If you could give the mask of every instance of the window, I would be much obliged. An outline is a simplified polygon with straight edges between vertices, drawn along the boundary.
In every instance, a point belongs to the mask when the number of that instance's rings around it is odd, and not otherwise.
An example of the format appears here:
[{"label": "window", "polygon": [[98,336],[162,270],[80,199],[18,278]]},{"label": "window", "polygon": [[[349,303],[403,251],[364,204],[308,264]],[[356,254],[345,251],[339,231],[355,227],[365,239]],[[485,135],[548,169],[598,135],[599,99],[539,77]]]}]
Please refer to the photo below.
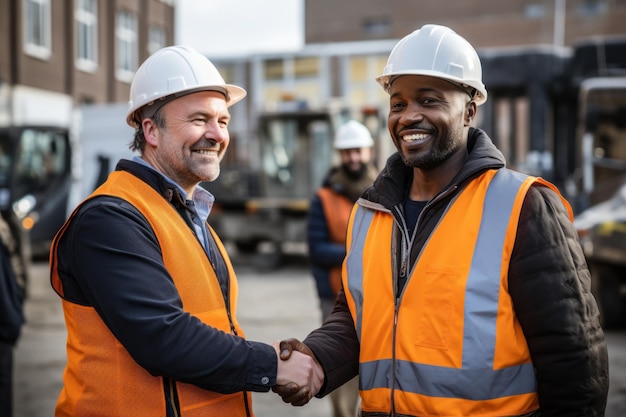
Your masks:
[{"label": "window", "polygon": [[92,72],[97,68],[98,60],[98,14],[97,10],[98,4],[97,0],[78,0],[76,3],[75,17],[76,25],[76,64],[77,68],[87,71]]},{"label": "window", "polygon": [[24,0],[24,51],[28,54],[39,58],[46,59],[50,57],[51,53],[51,19],[50,0]]},{"label": "window", "polygon": [[148,48],[148,52],[150,55],[162,48],[165,47],[167,42],[166,37],[166,33],[164,28],[157,26],[153,26],[149,31]]},{"label": "window", "polygon": [[365,19],[362,24],[362,29],[364,34],[369,37],[385,37],[390,35],[392,27],[391,20],[387,17],[374,17]]},{"label": "window", "polygon": [[116,52],[117,56],[116,67],[116,75],[119,80],[124,81],[131,82],[134,73],[138,66],[137,26],[137,20],[136,16],[126,11],[120,11],[117,17],[116,32]]},{"label": "window", "polygon": [[319,58],[315,57],[303,57],[299,58],[296,58],[294,64],[294,70],[296,78],[300,78],[317,77],[319,72]]},{"label": "window", "polygon": [[66,138],[61,132],[51,131],[43,131],[35,129],[25,129],[21,134],[15,168],[15,196],[20,197],[29,193],[37,193],[59,185],[54,181],[69,172],[69,151]]},{"label": "window", "polygon": [[309,198],[308,192],[320,184],[332,160],[332,132],[331,120],[326,116],[299,117],[295,115],[287,115],[260,119],[261,136],[262,168],[264,172],[263,181],[268,193],[278,197]]},{"label": "window", "polygon": [[577,13],[581,16],[594,16],[606,14],[608,10],[608,5],[606,1],[602,0],[584,0],[579,3],[577,10]]},{"label": "window", "polygon": [[547,14],[547,9],[545,4],[533,3],[524,6],[524,16],[529,19],[539,19],[544,18]]},{"label": "window", "polygon": [[269,59],[264,62],[264,71],[266,80],[281,80],[284,78],[283,59]]}]

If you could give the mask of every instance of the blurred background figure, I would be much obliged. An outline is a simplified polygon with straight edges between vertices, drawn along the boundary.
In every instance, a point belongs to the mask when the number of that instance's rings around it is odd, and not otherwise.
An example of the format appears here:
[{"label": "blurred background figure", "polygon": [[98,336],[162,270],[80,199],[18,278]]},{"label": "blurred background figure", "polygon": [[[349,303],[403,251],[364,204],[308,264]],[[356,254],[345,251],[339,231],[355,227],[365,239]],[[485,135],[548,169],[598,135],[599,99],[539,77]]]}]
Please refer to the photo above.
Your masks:
[{"label": "blurred background figure", "polygon": [[21,329],[24,322],[23,303],[25,295],[26,272],[24,260],[21,254],[19,242],[4,217],[0,215],[0,416],[11,417],[13,413],[13,351],[20,334]]},{"label": "blurred background figure", "polygon": [[[352,207],[363,191],[372,184],[378,172],[372,162],[372,150],[374,142],[368,128],[359,122],[352,120],[341,126],[336,133],[333,147],[339,152],[340,164],[331,168],[311,202],[308,223],[308,247],[311,270],[316,283],[323,320],[331,313],[337,293],[341,284],[341,265],[346,253],[345,246],[345,237],[349,217]],[[354,417],[358,409],[358,376],[330,394],[334,417]]]}]

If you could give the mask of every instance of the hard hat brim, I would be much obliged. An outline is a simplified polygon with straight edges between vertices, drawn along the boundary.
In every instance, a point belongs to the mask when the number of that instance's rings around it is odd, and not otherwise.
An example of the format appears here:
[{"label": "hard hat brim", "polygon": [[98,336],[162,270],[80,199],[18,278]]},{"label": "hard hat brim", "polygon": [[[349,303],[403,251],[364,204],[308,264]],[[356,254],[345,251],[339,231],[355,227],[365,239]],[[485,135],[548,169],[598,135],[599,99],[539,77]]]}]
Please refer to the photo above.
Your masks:
[{"label": "hard hat brim", "polygon": [[[132,127],[138,127],[141,123],[135,116],[139,114],[140,120],[153,117],[156,112],[157,111],[166,104],[178,98],[194,93],[205,91],[216,91],[224,94],[228,108],[245,98],[247,94],[246,90],[238,86],[230,84],[223,84],[225,85],[211,86],[204,86],[176,93],[159,99],[162,102],[158,102],[153,101],[144,105],[127,115],[126,123]],[[147,113],[145,113],[145,109],[154,106],[156,106]]]},{"label": "hard hat brim", "polygon": [[483,83],[477,80],[466,80],[444,74],[438,71],[419,70],[415,71],[401,71],[388,74],[384,74],[376,77],[376,80],[387,93],[394,78],[405,75],[419,75],[442,79],[459,85],[460,88],[470,87],[476,90],[476,94],[474,96],[474,100],[478,106],[486,102],[488,94]]}]

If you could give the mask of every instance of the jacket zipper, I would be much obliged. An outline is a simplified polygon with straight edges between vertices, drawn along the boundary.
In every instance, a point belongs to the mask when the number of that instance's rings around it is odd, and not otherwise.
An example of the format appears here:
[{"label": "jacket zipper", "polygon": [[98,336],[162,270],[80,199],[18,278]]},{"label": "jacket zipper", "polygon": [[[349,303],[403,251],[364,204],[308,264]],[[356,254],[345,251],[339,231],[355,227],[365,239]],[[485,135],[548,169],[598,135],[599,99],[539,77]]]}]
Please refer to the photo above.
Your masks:
[{"label": "jacket zipper", "polygon": [[424,213],[435,203],[442,199],[456,190],[459,186],[455,185],[436,196],[426,204],[418,216],[413,232],[409,238],[409,233],[401,206],[395,206],[394,208],[397,214],[397,219],[401,219],[399,227],[402,234],[402,243],[400,277],[406,277],[408,273],[412,245]]},{"label": "jacket zipper", "polygon": [[174,417],[178,417],[180,416],[180,412],[178,408],[178,405],[175,399],[177,397],[176,393],[176,389],[174,381],[170,379],[169,381],[168,379],[169,393],[169,401],[174,414]]},{"label": "jacket zipper", "polygon": [[[231,331],[232,335],[239,335],[234,325],[231,313],[229,301],[230,287],[230,279],[227,282],[227,294],[224,294],[224,298],[225,306],[228,318]],[[246,390],[242,391],[246,416],[250,417],[251,415],[250,405],[248,400],[247,391]]]},{"label": "jacket zipper", "polygon": [[408,284],[408,279],[409,265],[413,243],[424,212],[436,202],[448,195],[459,187],[455,185],[431,199],[424,207],[418,216],[413,232],[409,235],[409,231],[404,216],[403,210],[400,205],[394,207],[395,211],[398,215],[396,220],[400,219],[398,228],[402,234],[401,245],[401,255],[400,277],[407,278],[403,288],[399,292],[397,288],[397,278],[395,273],[391,274],[394,276],[394,291],[398,291],[395,298],[393,331],[392,336],[392,380],[390,404],[390,417],[395,417],[395,399],[396,377],[396,358],[397,336],[397,326],[399,314],[400,303],[405,289]]}]

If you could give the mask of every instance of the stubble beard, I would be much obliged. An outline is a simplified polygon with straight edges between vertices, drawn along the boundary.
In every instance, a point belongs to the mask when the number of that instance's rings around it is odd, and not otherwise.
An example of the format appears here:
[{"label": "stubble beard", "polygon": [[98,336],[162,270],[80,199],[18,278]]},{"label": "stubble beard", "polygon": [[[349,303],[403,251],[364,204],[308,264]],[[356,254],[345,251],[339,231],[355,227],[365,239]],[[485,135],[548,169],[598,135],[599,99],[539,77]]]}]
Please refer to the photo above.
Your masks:
[{"label": "stubble beard", "polygon": [[410,167],[417,168],[428,171],[436,168],[449,159],[455,152],[458,148],[459,145],[453,140],[450,133],[448,133],[439,140],[433,143],[430,149],[424,153],[407,153],[400,148],[399,148],[402,159],[405,165]]}]

